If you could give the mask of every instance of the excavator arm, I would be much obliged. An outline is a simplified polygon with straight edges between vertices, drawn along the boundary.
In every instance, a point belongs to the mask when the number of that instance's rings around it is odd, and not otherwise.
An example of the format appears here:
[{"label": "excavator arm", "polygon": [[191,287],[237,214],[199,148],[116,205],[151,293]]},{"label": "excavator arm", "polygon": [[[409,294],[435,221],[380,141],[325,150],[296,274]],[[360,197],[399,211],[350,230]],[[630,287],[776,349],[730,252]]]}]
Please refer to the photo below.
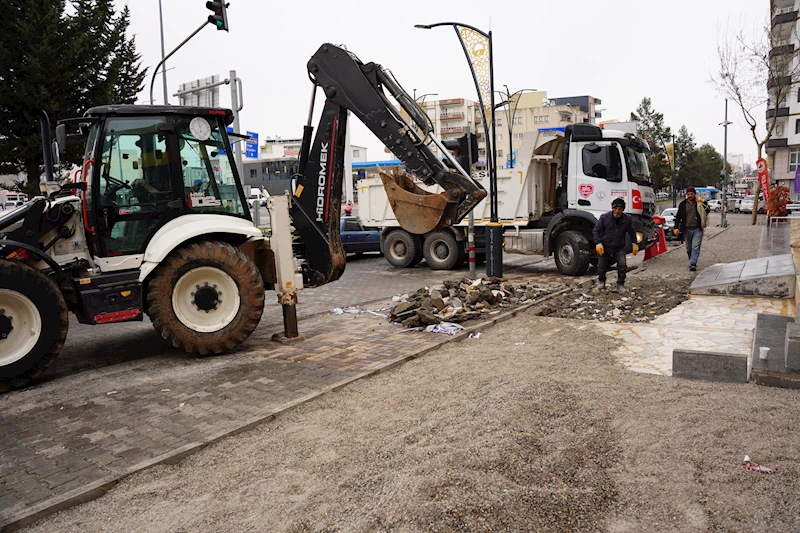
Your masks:
[{"label": "excavator arm", "polygon": [[[400,225],[406,230],[419,234],[458,223],[486,196],[486,192],[457,162],[433,135],[432,126],[426,114],[395,80],[389,71],[375,63],[362,63],[356,56],[344,49],[331,44],[323,44],[308,62],[308,74],[314,85],[308,122],[304,130],[299,169],[292,205],[292,218],[303,242],[304,284],[313,287],[338,279],[344,271],[345,257],[339,234],[340,201],[343,183],[345,139],[349,111],[365,124],[406,167],[407,171],[427,184],[439,184],[444,191],[440,194],[429,193],[414,185],[412,179],[381,173],[389,202]],[[311,120],[317,87],[322,87],[326,100],[313,144]],[[427,141],[436,144],[449,160],[452,170],[439,160],[427,146]],[[409,121],[389,102],[387,91],[409,116]]]}]

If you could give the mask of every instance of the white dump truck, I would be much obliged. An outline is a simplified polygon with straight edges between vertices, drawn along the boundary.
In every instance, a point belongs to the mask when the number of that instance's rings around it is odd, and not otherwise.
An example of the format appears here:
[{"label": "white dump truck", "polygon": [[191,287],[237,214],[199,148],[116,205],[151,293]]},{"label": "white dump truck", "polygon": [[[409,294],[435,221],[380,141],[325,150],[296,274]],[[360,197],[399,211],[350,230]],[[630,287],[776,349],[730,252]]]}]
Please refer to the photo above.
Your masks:
[{"label": "white dump truck", "polygon": [[[643,249],[655,243],[655,194],[650,178],[646,155],[648,148],[646,142],[630,133],[605,129],[589,124],[568,125],[564,130],[551,129],[525,133],[515,169],[497,169],[498,221],[504,227],[504,251],[512,253],[554,255],[558,270],[565,275],[581,275],[597,260],[592,234],[592,230],[601,214],[610,210],[611,201],[617,196],[626,199],[626,212],[632,216],[639,248]],[[364,225],[382,229],[382,250],[388,262],[397,267],[412,267],[424,258],[431,269],[453,269],[466,258],[468,224],[466,219],[459,224],[422,234],[414,234],[400,227],[394,215],[380,177],[359,180],[359,215]],[[490,222],[490,206],[488,198],[474,208],[476,251],[481,252],[485,242],[485,229]],[[473,176],[485,189],[490,190],[488,176],[483,172]],[[434,192],[440,189],[417,183],[421,188]]]}]

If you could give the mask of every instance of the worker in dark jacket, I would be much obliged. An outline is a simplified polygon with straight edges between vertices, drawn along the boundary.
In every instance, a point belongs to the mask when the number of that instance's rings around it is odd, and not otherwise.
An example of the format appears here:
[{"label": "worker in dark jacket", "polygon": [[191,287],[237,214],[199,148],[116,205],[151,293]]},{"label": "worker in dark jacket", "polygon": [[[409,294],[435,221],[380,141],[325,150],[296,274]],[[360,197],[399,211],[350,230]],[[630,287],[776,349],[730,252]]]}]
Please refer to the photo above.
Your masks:
[{"label": "worker in dark jacket", "polygon": [[617,197],[612,201],[612,210],[601,215],[593,231],[594,239],[598,256],[598,263],[597,267],[599,284],[598,286],[601,290],[605,289],[606,275],[608,268],[616,261],[618,274],[616,292],[623,294],[628,293],[624,285],[627,271],[626,252],[626,235],[630,237],[632,244],[632,252],[635,256],[639,250],[636,241],[636,234],[633,228],[632,218],[624,213],[626,204],[623,198]]},{"label": "worker in dark jacket", "polygon": [[689,271],[696,271],[696,267],[699,256],[705,228],[708,222],[708,213],[710,209],[707,203],[701,198],[696,196],[696,189],[690,185],[686,190],[686,199],[679,204],[677,213],[675,217],[674,234],[678,236],[683,234],[685,242],[685,247],[689,261]]}]

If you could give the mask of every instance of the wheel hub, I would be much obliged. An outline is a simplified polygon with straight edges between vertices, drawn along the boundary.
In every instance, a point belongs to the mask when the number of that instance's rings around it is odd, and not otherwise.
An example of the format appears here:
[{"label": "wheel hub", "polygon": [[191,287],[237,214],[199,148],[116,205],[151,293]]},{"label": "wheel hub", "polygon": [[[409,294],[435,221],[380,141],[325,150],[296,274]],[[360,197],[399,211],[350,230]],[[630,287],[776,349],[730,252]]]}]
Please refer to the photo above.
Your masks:
[{"label": "wheel hub", "polygon": [[0,310],[0,340],[7,339],[13,329],[12,322],[12,317],[6,315],[4,310]]},{"label": "wheel hub", "polygon": [[206,283],[203,287],[198,287],[196,292],[193,294],[194,298],[194,303],[198,310],[208,312],[216,308],[219,301],[219,294],[216,289],[216,285],[210,286]]}]

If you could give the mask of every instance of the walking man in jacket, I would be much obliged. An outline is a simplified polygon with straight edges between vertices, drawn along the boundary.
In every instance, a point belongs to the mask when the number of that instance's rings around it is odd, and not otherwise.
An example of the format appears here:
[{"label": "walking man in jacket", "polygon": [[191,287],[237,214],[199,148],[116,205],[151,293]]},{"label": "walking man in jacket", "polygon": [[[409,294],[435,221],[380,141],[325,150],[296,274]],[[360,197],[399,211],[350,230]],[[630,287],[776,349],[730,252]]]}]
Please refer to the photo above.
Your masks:
[{"label": "walking man in jacket", "polygon": [[623,198],[617,196],[612,203],[612,210],[601,215],[593,231],[594,239],[598,256],[598,263],[597,267],[598,273],[599,289],[605,289],[606,273],[610,265],[616,262],[618,275],[617,280],[616,292],[623,294],[628,292],[624,285],[627,271],[626,252],[626,235],[630,236],[633,256],[637,254],[639,250],[636,241],[636,235],[633,227],[632,218],[624,213],[626,204]]},{"label": "walking man in jacket", "polygon": [[691,186],[686,188],[686,199],[680,203],[675,219],[675,229],[673,231],[676,236],[682,233],[684,235],[685,247],[689,261],[689,271],[696,271],[696,267],[700,252],[703,235],[703,231],[707,224],[708,205],[703,202],[702,198],[697,198],[695,188]]}]

